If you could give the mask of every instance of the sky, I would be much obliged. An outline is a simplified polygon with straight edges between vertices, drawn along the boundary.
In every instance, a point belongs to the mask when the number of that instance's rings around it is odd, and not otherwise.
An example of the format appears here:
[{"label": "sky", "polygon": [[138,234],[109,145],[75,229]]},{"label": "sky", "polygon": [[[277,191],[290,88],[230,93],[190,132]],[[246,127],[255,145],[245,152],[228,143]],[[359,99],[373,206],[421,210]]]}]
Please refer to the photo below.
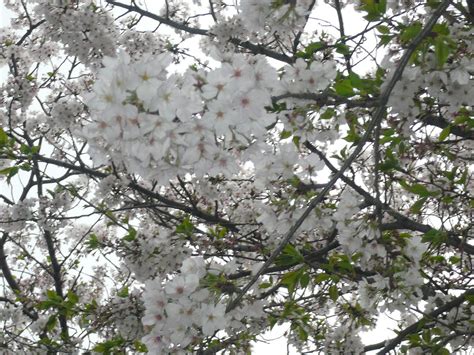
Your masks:
[{"label": "sky", "polygon": [[0,28],[8,26],[12,13],[7,9],[6,9],[4,5],[3,0],[0,0]]}]

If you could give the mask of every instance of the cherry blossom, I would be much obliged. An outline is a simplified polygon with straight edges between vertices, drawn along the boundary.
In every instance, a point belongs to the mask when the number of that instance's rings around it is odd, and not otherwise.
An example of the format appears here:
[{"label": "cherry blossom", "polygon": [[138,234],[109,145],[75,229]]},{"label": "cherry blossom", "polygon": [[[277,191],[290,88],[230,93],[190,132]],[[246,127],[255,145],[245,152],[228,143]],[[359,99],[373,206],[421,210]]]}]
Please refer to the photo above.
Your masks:
[{"label": "cherry blossom", "polygon": [[[289,0],[193,1],[171,0],[164,2],[107,0],[95,1],[3,0],[12,18],[0,33],[0,149],[0,308],[1,322],[0,347],[7,353],[138,353],[165,354],[212,353],[258,353],[262,335],[282,326],[291,353],[462,353],[472,351],[472,266],[473,114],[472,5],[462,1],[331,1]],[[371,330],[382,331],[379,340],[366,335]]]}]

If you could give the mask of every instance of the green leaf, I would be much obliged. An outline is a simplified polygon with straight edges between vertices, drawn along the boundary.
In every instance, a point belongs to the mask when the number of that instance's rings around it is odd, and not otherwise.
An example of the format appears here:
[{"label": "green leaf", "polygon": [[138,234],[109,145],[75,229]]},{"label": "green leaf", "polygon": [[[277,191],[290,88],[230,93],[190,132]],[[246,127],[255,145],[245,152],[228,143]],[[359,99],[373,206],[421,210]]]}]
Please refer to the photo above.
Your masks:
[{"label": "green leaf", "polygon": [[334,88],[337,94],[345,97],[349,97],[354,95],[354,92],[351,80],[347,79],[345,79],[338,81],[334,86]]},{"label": "green leaf", "polygon": [[287,109],[286,102],[279,103],[274,101],[273,106],[269,107],[268,108],[269,111],[277,113],[281,112]]},{"label": "green leaf", "polygon": [[306,46],[304,50],[297,53],[297,57],[308,59],[312,58],[314,53],[321,50],[322,49],[327,47],[327,44],[323,42],[313,42]]},{"label": "green leaf", "polygon": [[381,38],[380,39],[379,44],[381,46],[385,46],[391,42],[391,40],[395,37],[392,35],[382,35],[377,37]]},{"label": "green leaf", "polygon": [[329,259],[329,265],[330,265],[334,268],[336,268],[341,269],[350,273],[354,272],[354,268],[349,257],[347,255],[343,254],[333,254]]},{"label": "green leaf", "polygon": [[369,21],[375,21],[380,19],[384,14],[386,10],[386,0],[360,0],[360,5],[361,3],[360,9],[367,12],[367,15],[364,17]]},{"label": "green leaf", "polygon": [[217,235],[216,233],[216,238],[218,239],[222,239],[226,236],[228,232],[227,228],[223,227],[220,227],[218,230]]},{"label": "green leaf", "polygon": [[31,165],[32,164],[26,163],[19,165],[19,168],[24,171],[31,171],[32,168]]},{"label": "green leaf", "polygon": [[79,298],[76,293],[72,292],[74,291],[69,290],[67,294],[67,298],[70,303],[74,305],[78,303],[79,302]]},{"label": "green leaf", "polygon": [[349,75],[349,79],[351,83],[352,86],[356,88],[362,88],[363,86],[363,81],[357,73],[353,72],[352,71]]},{"label": "green leaf", "polygon": [[129,226],[128,230],[128,234],[123,237],[123,240],[130,242],[136,239],[137,233],[137,231],[131,226]]},{"label": "green leaf", "polygon": [[[399,161],[394,154],[392,149],[391,148],[387,148],[385,152],[385,160],[379,165],[379,169],[383,172],[390,172],[388,171],[399,169]],[[380,141],[382,144],[383,138],[387,137],[383,137]],[[389,138],[392,139],[392,137]]]},{"label": "green leaf", "polygon": [[[112,351],[116,350],[124,345],[125,341],[125,340],[120,337],[119,338],[113,339],[97,344],[93,349],[96,352],[104,354],[112,354]],[[117,354],[119,352],[113,352],[113,354]]]},{"label": "green leaf", "polygon": [[95,249],[99,248],[101,246],[98,238],[96,234],[92,233],[91,233],[88,240],[87,239],[86,244],[87,248],[92,250]]},{"label": "green leaf", "polygon": [[351,50],[350,47],[345,44],[341,43],[337,44],[336,45],[336,52],[341,54],[344,55],[349,55],[351,54]]},{"label": "green leaf", "polygon": [[27,155],[31,154],[31,147],[27,145],[23,144],[20,147],[20,152],[23,154]]},{"label": "green leaf", "polygon": [[259,288],[261,289],[265,289],[270,288],[273,284],[270,282],[263,282],[259,284]]},{"label": "green leaf", "polygon": [[332,278],[331,277],[329,274],[324,273],[320,273],[314,277],[314,283],[318,284],[328,280]]},{"label": "green leaf", "polygon": [[124,287],[120,290],[117,292],[117,296],[123,298],[124,298],[128,297],[129,293],[129,288],[126,286]]},{"label": "green leaf", "polygon": [[470,304],[474,304],[474,295],[466,295],[465,298]]},{"label": "green leaf", "polygon": [[[382,133],[383,133],[383,136],[379,139],[380,144],[384,144],[386,143],[395,141],[398,137],[396,135],[396,131],[393,129],[384,129]],[[391,152],[393,156],[393,151],[391,151]]]},{"label": "green leaf", "polygon": [[300,141],[300,137],[298,136],[293,136],[293,137],[292,141],[295,146],[298,147],[299,147]]},{"label": "green leaf", "polygon": [[299,264],[304,262],[304,258],[301,254],[293,245],[289,244],[287,244],[281,253],[275,260],[275,264],[278,266],[290,266]]},{"label": "green leaf", "polygon": [[421,213],[420,212],[423,206],[426,202],[427,201],[427,197],[424,197],[419,199],[410,207],[409,211],[415,214]]},{"label": "green leaf", "polygon": [[437,255],[433,255],[435,256],[429,256],[429,261],[436,264],[437,263],[444,264],[446,260],[443,256]]},{"label": "green leaf", "polygon": [[47,290],[46,293],[46,300],[42,301],[41,301],[35,306],[40,310],[47,310],[51,308],[54,308],[59,309],[62,305],[63,300],[62,299],[54,290]]},{"label": "green leaf", "polygon": [[142,353],[147,353],[148,351],[148,350],[145,344],[144,344],[138,340],[135,340],[134,342],[134,346],[136,351]]},{"label": "green leaf", "polygon": [[48,299],[60,302],[62,301],[61,297],[53,290],[47,290],[46,293]]},{"label": "green leaf", "polygon": [[293,294],[301,278],[304,273],[306,268],[304,267],[301,268],[297,270],[288,272],[283,275],[281,279],[281,283],[286,287],[287,287],[289,294]]},{"label": "green leaf", "polygon": [[0,175],[4,175],[7,176],[7,181],[9,182],[11,178],[15,176],[18,172],[19,171],[19,167],[17,166],[14,166],[6,168],[0,170]]},{"label": "green leaf", "polygon": [[9,138],[8,136],[3,129],[3,128],[0,127],[0,148],[8,144]]},{"label": "green leaf", "polygon": [[305,330],[307,329],[306,325],[308,324],[307,320],[303,319],[296,319],[298,320],[293,320],[291,323],[291,331],[295,333],[301,341],[307,341],[308,337],[308,332]]},{"label": "green leaf", "polygon": [[470,113],[465,111],[462,107],[457,114],[454,120],[453,124],[456,125],[460,125],[464,124],[470,120],[469,114]]},{"label": "green leaf", "polygon": [[77,314],[77,311],[75,311],[75,306],[79,301],[79,297],[73,291],[69,290],[66,296],[66,300],[63,301],[58,307],[59,312],[61,315],[65,315],[68,319],[70,319],[75,315]]},{"label": "green leaf", "polygon": [[429,191],[424,185],[417,183],[416,183],[412,185],[408,185],[404,180],[400,181],[400,184],[404,189],[421,197],[426,197],[435,196],[439,194],[439,192],[437,191]]},{"label": "green leaf", "polygon": [[45,326],[46,331],[50,332],[56,327],[57,323],[57,316],[55,315],[51,315],[48,319]]},{"label": "green leaf", "polygon": [[423,185],[417,183],[410,186],[409,191],[423,197],[427,197],[431,195],[430,191]]},{"label": "green leaf", "polygon": [[456,264],[459,263],[462,259],[460,257],[456,256],[452,256],[449,258],[449,262],[452,264]]},{"label": "green leaf", "polygon": [[433,26],[432,32],[436,33],[439,35],[445,36],[449,35],[449,28],[447,24],[448,23],[438,23]]},{"label": "green leaf", "polygon": [[464,170],[461,176],[456,182],[457,184],[461,184],[464,185],[466,183],[468,175],[468,170],[466,170],[468,169]]},{"label": "green leaf", "polygon": [[292,136],[292,132],[284,130],[284,132],[283,130],[280,134],[280,139],[286,139]]},{"label": "green leaf", "polygon": [[422,24],[419,22],[415,22],[410,25],[406,27],[401,31],[400,40],[405,44],[411,41],[421,32],[422,28]]},{"label": "green leaf", "polygon": [[458,168],[456,165],[451,171],[446,171],[442,173],[443,175],[451,181],[453,181],[456,175]]},{"label": "green leaf", "polygon": [[185,234],[186,236],[190,236],[193,234],[194,230],[194,226],[188,217],[187,217],[183,219],[183,220],[176,228],[176,233]]},{"label": "green leaf", "polygon": [[300,281],[300,285],[302,288],[306,288],[308,286],[310,279],[310,278],[308,273],[305,273],[301,275]]},{"label": "green leaf", "polygon": [[422,238],[422,242],[427,243],[432,243],[435,245],[439,245],[443,243],[447,240],[447,236],[446,233],[435,229],[431,229],[431,230],[425,233]]},{"label": "green leaf", "polygon": [[337,286],[333,285],[332,284],[329,288],[329,295],[330,299],[334,302],[336,302],[339,296],[339,292]]},{"label": "green leaf", "polygon": [[440,142],[446,140],[446,139],[449,135],[451,130],[451,126],[449,125],[443,129],[440,134],[438,139]]},{"label": "green leaf", "polygon": [[41,147],[35,146],[31,146],[24,144],[23,143],[20,147],[20,151],[22,154],[29,155],[37,154],[39,152],[40,148]]},{"label": "green leaf", "polygon": [[351,124],[350,127],[349,132],[348,132],[346,137],[342,138],[348,142],[355,143],[356,143],[360,140],[360,136],[358,135],[354,126],[354,125]]},{"label": "green leaf", "polygon": [[325,120],[330,119],[335,116],[335,110],[333,108],[329,108],[325,110],[325,112],[320,115],[320,119]]},{"label": "green leaf", "polygon": [[382,25],[378,25],[376,29],[382,34],[389,34],[390,32],[390,28],[388,26]]},{"label": "green leaf", "polygon": [[435,40],[435,56],[437,61],[437,65],[440,70],[446,62],[450,54],[450,47],[448,43],[446,41],[446,37],[444,36],[437,36]]}]

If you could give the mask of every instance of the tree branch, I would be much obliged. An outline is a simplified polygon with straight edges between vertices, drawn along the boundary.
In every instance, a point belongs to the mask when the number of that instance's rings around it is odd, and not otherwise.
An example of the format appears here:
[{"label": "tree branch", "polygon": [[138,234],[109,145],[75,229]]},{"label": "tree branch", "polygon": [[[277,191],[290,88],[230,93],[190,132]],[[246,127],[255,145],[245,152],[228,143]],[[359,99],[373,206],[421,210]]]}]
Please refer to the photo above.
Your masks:
[{"label": "tree branch", "polygon": [[397,82],[402,75],[405,67],[408,63],[411,56],[422,41],[431,31],[438,19],[446,9],[451,1],[444,0],[431,17],[423,29],[410,44],[401,59],[399,64],[392,77],[389,81],[380,98],[380,102],[373,115],[372,119],[369,123],[366,131],[352,153],[337,172],[333,176],[324,189],[314,198],[298,220],[294,223],[279,244],[261,267],[235,299],[230,301],[226,309],[226,313],[230,311],[238,305],[246,293],[273,262],[292,238],[302,224],[316,206],[323,201],[325,196],[343,175],[345,171],[355,160],[361,152],[365,144],[368,140],[374,129],[379,123],[385,115],[385,108],[391,93]]},{"label": "tree branch", "polygon": [[443,129],[450,126],[450,134],[472,140],[474,140],[474,130],[469,130],[469,128],[465,128],[458,126],[450,125],[450,123],[443,118],[432,114],[424,114],[419,117],[421,122],[430,125],[438,127]]},{"label": "tree branch", "polygon": [[[426,233],[436,229],[428,225],[418,222],[417,222],[403,215],[388,205],[375,198],[368,192],[359,186],[351,179],[341,175],[341,180],[366,199],[366,201],[372,205],[379,206],[397,220],[395,223],[387,224],[382,225],[382,228],[386,230],[390,228],[405,229]],[[454,232],[446,231],[448,235],[447,244],[458,248],[473,256],[474,254],[474,247],[466,242],[462,241]],[[325,165],[335,174],[338,170],[325,156],[325,155],[309,142],[307,140],[304,144],[310,151],[318,155],[320,159],[324,161]]]},{"label": "tree branch", "polygon": [[[226,227],[233,231],[238,231],[238,224],[212,214],[207,213],[199,209],[187,206],[183,204],[165,197],[133,182],[129,182],[127,186],[132,189],[146,196],[157,200],[170,208],[176,209],[190,214],[195,217],[200,218],[210,223],[218,224]],[[82,166],[78,166],[71,163],[45,157],[34,153],[33,158],[45,163],[47,163],[83,173],[89,176],[96,177],[102,179],[111,176],[108,174]],[[26,156],[19,156],[18,159],[30,159]]]},{"label": "tree branch", "polygon": [[440,315],[452,309],[461,305],[465,301],[468,296],[474,295],[474,289],[470,289],[465,292],[461,296],[457,297],[431,312],[422,318],[418,321],[412,324],[406,328],[400,331],[396,337],[390,340],[381,342],[375,344],[369,345],[364,348],[364,352],[375,350],[382,348],[376,355],[382,355],[387,353],[396,348],[408,335],[419,332],[424,327],[426,322],[436,319]]},{"label": "tree branch", "polygon": [[[0,241],[0,269],[4,278],[16,296],[19,296],[21,291],[19,286],[12,274],[8,265],[4,249],[4,245],[8,237],[8,233],[4,232]],[[27,315],[31,319],[35,321],[38,317],[37,313],[32,309],[23,304],[23,313]]]},{"label": "tree branch", "polygon": [[[106,3],[126,9],[131,12],[136,12],[143,16],[157,21],[161,23],[182,31],[192,34],[207,36],[214,36],[211,32],[207,30],[193,27],[150,12],[142,9],[138,6],[128,5],[112,0],[106,0]],[[230,42],[238,46],[249,50],[255,54],[262,54],[266,56],[290,64],[294,62],[293,58],[281,53],[276,52],[269,49],[262,45],[255,44],[248,41],[243,41],[236,38],[230,38]]]}]

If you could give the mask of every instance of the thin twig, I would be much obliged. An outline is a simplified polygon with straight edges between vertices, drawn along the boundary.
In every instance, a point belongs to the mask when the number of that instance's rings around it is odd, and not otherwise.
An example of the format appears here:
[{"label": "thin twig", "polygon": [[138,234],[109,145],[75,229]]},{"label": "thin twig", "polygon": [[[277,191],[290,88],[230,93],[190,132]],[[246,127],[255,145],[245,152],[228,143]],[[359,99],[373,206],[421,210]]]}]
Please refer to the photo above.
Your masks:
[{"label": "thin twig", "polygon": [[383,92],[380,98],[379,105],[376,109],[372,119],[369,123],[366,131],[352,153],[337,172],[333,176],[326,186],[310,203],[299,219],[295,222],[279,244],[261,267],[244,287],[241,293],[228,303],[226,310],[227,313],[238,306],[244,296],[258,279],[273,262],[282,251],[311,212],[317,205],[323,201],[326,195],[358,156],[375,128],[385,115],[385,108],[391,93],[397,82],[401,77],[405,68],[408,63],[410,58],[418,46],[429,33],[439,18],[449,5],[450,0],[444,0],[431,17],[424,28],[409,45],[400,61],[398,66]]}]

